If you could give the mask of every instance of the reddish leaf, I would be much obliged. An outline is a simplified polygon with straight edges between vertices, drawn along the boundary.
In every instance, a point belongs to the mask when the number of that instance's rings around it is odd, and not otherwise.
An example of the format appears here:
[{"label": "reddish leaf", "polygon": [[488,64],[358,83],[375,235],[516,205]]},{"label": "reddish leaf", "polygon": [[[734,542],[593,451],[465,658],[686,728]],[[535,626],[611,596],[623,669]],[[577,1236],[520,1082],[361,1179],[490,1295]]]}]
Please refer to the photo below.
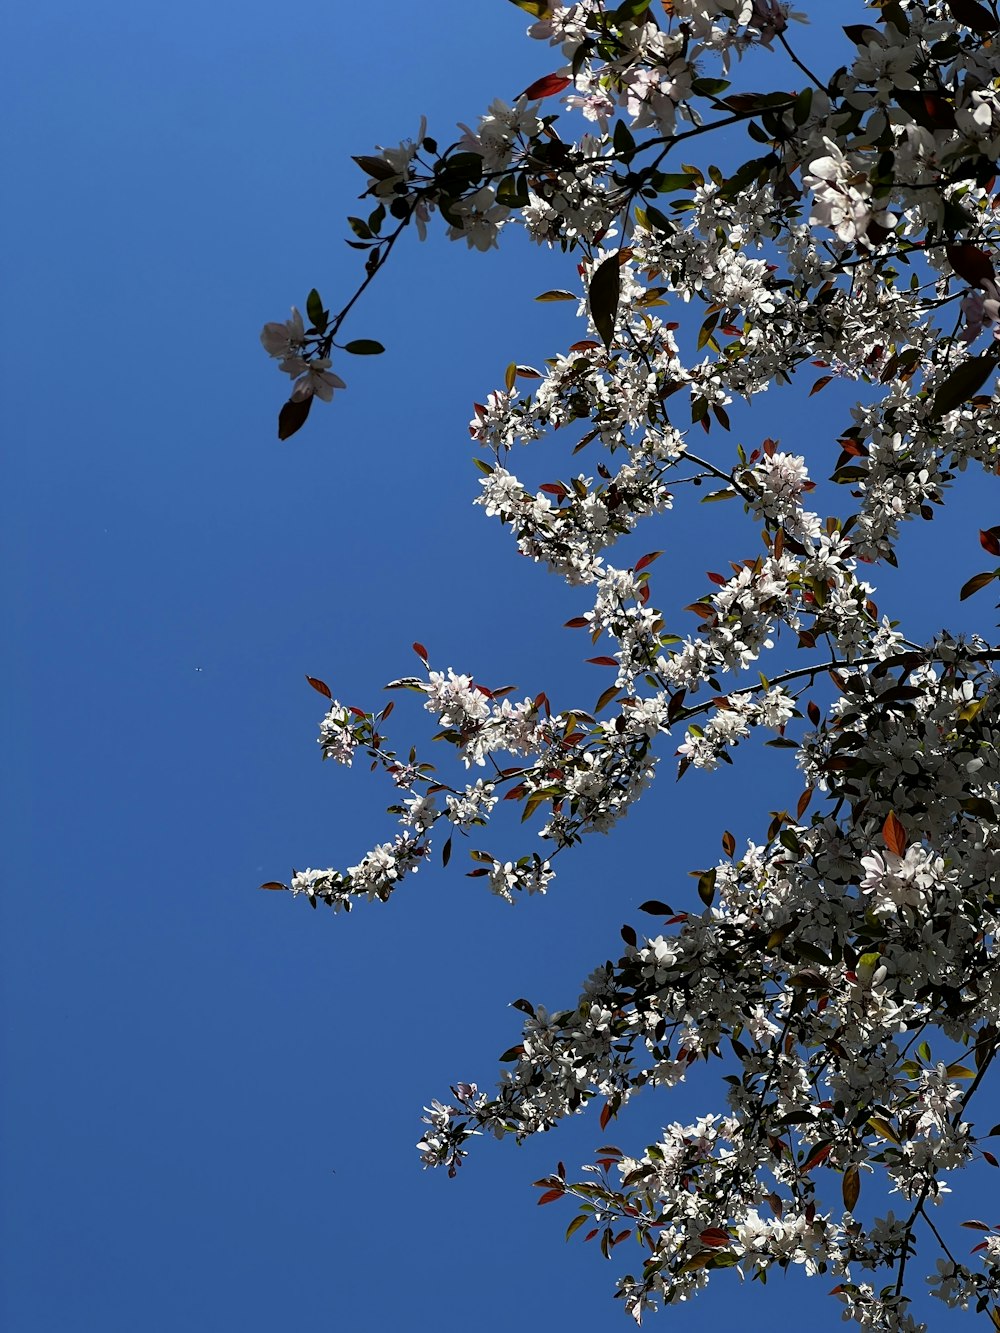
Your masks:
[{"label": "reddish leaf", "polygon": [[268,890],[272,891],[287,890],[287,886],[281,882],[271,881],[262,884],[259,886],[261,890]]},{"label": "reddish leaf", "polygon": [[280,410],[278,422],[278,440],[285,440],[295,433],[304,425],[309,413],[314,396],[310,394],[301,400],[289,399]]},{"label": "reddish leaf", "polygon": [[307,681],[315,690],[323,695],[328,699],[332,699],[332,693],[328,686],[320,679],[306,675]]},{"label": "reddish leaf", "polygon": [[987,552],[992,555],[1000,555],[1000,526],[996,526],[986,530],[980,530],[979,535],[980,543]]},{"label": "reddish leaf", "polygon": [[992,261],[986,252],[971,244],[961,244],[946,247],[946,254],[949,262],[956,273],[970,286],[981,287],[985,282],[994,280],[996,275]]},{"label": "reddish leaf", "polygon": [[889,812],[884,823],[882,832],[885,843],[889,850],[900,857],[905,855],[908,839],[905,828],[893,810]]},{"label": "reddish leaf", "polygon": [[998,571],[985,572],[975,575],[964,584],[960,592],[960,600],[964,600],[980,590],[998,577]]},{"label": "reddish leaf", "polygon": [[561,1189],[551,1189],[542,1194],[537,1201],[538,1206],[547,1204],[563,1197],[564,1191]]},{"label": "reddish leaf", "polygon": [[726,830],[722,836],[722,843],[723,849],[728,856],[732,857],[735,851],[736,845],[735,837],[730,831]]},{"label": "reddish leaf", "polygon": [[829,1143],[815,1149],[808,1157],[801,1167],[800,1172],[804,1174],[810,1171],[814,1166],[818,1165],[824,1161],[831,1151],[832,1145]]},{"label": "reddish leaf", "polygon": [[585,627],[591,623],[586,616],[578,616],[566,622],[564,627],[571,628],[578,628]]},{"label": "reddish leaf", "polygon": [[618,667],[619,663],[616,659],[606,656],[601,656],[590,659],[586,659],[587,663],[611,667]]},{"label": "reddish leaf", "polygon": [[553,73],[542,77],[531,84],[520,96],[526,97],[529,101],[538,100],[558,93],[565,89],[570,83],[571,79],[562,75]]},{"label": "reddish leaf", "polygon": [[847,1210],[853,1212],[860,1194],[860,1173],[857,1165],[852,1165],[845,1171],[842,1186],[842,1193],[844,1205]]},{"label": "reddish leaf", "polygon": [[991,1152],[984,1150],[983,1155],[984,1158],[991,1166],[996,1167],[1000,1166],[995,1156]]},{"label": "reddish leaf", "polygon": [[602,1130],[607,1127],[613,1115],[612,1107],[610,1101],[604,1105],[601,1111],[599,1119],[600,1126]]},{"label": "reddish leaf", "polygon": [[700,1233],[699,1238],[702,1243],[709,1247],[717,1247],[729,1245],[731,1239],[730,1235],[723,1229],[714,1227],[705,1229]]},{"label": "reddish leaf", "polygon": [[645,568],[662,555],[663,551],[655,551],[642,556],[636,563],[633,571],[638,572]]},{"label": "reddish leaf", "polygon": [[822,390],[834,377],[831,375],[827,375],[819,378],[812,387],[809,392],[809,396],[811,396]]},{"label": "reddish leaf", "polygon": [[813,787],[806,788],[799,798],[797,806],[797,819],[801,820],[811,800],[813,793]]},{"label": "reddish leaf", "polygon": [[427,666],[428,656],[426,648],[420,642],[414,642],[412,646],[414,650],[424,663]]}]

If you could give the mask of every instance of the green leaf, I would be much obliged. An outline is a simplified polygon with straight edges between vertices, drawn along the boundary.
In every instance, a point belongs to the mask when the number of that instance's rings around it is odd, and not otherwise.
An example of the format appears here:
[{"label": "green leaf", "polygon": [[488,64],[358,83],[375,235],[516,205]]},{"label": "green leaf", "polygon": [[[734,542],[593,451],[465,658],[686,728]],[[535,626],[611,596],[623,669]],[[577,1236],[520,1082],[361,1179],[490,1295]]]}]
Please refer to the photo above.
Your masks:
[{"label": "green leaf", "polygon": [[602,261],[592,276],[588,296],[591,315],[595,326],[606,348],[610,349],[614,336],[615,323],[620,295],[620,275],[621,269],[619,257],[616,253]]},{"label": "green leaf", "polygon": [[306,312],[311,323],[321,334],[325,329],[328,321],[328,317],[318,291],[314,288],[309,293],[306,303]]},{"label": "green leaf", "polygon": [[613,135],[613,145],[616,152],[625,162],[630,161],[635,152],[635,141],[629,129],[624,120],[618,120],[615,125]]},{"label": "green leaf", "polygon": [[385,349],[381,343],[375,340],[367,339],[358,339],[350,342],[344,346],[343,351],[356,355],[375,355],[384,353]]},{"label": "green leaf", "polygon": [[696,94],[706,96],[716,96],[726,91],[731,85],[728,79],[705,77],[695,79],[692,84],[692,89]]},{"label": "green leaf", "polygon": [[652,188],[659,194],[669,193],[681,189],[691,189],[695,188],[696,183],[690,173],[663,173],[654,177],[650,183]]},{"label": "green leaf", "polygon": [[606,17],[617,23],[633,20],[639,17],[649,9],[651,0],[625,0]]},{"label": "green leaf", "polygon": [[586,1214],[580,1214],[572,1220],[567,1228],[565,1237],[567,1242],[575,1232],[588,1220]]},{"label": "green leaf", "polygon": [[712,869],[701,874],[698,878],[698,894],[707,907],[711,905],[714,897],[717,874],[717,870],[714,866]]}]

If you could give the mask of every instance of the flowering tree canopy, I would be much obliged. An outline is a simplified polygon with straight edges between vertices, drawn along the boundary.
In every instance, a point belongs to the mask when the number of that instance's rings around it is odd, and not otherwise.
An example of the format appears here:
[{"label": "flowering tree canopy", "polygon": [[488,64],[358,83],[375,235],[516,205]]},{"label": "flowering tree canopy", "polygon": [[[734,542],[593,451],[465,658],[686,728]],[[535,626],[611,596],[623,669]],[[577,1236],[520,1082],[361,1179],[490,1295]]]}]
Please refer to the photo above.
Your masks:
[{"label": "flowering tree canopy", "polygon": [[[476,1134],[527,1138],[596,1102],[602,1130],[642,1088],[677,1085],[699,1063],[720,1062],[720,1105],[633,1155],[608,1145],[579,1182],[560,1168],[541,1184],[544,1199],[571,1198],[574,1221],[609,1254],[628,1234],[646,1242],[645,1264],[619,1281],[632,1315],[687,1298],[725,1267],[762,1280],[774,1266],[830,1275],[847,1317],[879,1330],[915,1329],[908,1284],[918,1253],[936,1296],[1000,1319],[1000,1230],[969,1219],[983,1233],[971,1256],[932,1215],[953,1170],[993,1159],[972,1103],[1000,1049],[1000,648],[978,636],[915,641],[873,602],[875,567],[894,563],[903,524],[932,517],[959,471],[999,471],[1000,288],[993,261],[1000,235],[994,187],[1000,143],[1000,22],[996,0],[858,0],[829,71],[801,60],[786,0],[513,0],[532,19],[529,36],[553,47],[553,69],[510,105],[496,101],[448,147],[428,133],[355,159],[368,181],[349,244],[364,255],[364,281],[336,316],[313,289],[302,314],[264,327],[261,342],[295,383],[279,419],[282,439],[303,426],[313,401],[345,388],[332,360],[383,351],[373,340],[338,341],[345,321],[404,233],[442,223],[451,237],[485,252],[518,225],[540,246],[578,256],[579,290],[549,290],[538,299],[574,302],[586,330],[537,369],[516,362],[472,416],[483,513],[509,528],[518,551],[592,596],[591,610],[573,618],[614,676],[595,706],[492,687],[415,649],[423,670],[390,685],[419,695],[456,760],[450,777],[412,749],[389,745],[387,716],[342,705],[320,679],[310,681],[330,702],[319,731],[324,759],[367,755],[393,783],[397,834],[346,869],[305,869],[268,885],[347,912],[360,899],[385,901],[438,841],[447,865],[456,831],[470,840],[473,874],[504,899],[548,889],[557,855],[619,822],[672,754],[680,771],[715,768],[756,731],[798,765],[802,797],[743,848],[723,830],[721,860],[697,874],[698,910],[643,902],[655,930],[624,928],[621,958],[598,967],[558,1013],[519,1000],[525,1028],[493,1093],[464,1082],[427,1109],[421,1156],[454,1174]],[[610,563],[618,540],[702,497],[741,505],[759,533],[685,610],[698,629],[674,628],[680,609],[656,602],[653,549],[626,567]],[[754,449],[732,444],[730,413],[811,364],[823,370],[811,391],[853,380],[858,399],[843,423],[816,422],[838,445],[836,514],[815,512],[807,459],[766,438]],[[512,471],[512,451],[556,433],[587,468],[530,488]],[[546,847],[510,859],[483,849],[495,810],[512,801]],[[1000,566],[967,581],[963,599],[1000,577]],[[1000,557],[1000,525],[978,534],[987,553]]]}]

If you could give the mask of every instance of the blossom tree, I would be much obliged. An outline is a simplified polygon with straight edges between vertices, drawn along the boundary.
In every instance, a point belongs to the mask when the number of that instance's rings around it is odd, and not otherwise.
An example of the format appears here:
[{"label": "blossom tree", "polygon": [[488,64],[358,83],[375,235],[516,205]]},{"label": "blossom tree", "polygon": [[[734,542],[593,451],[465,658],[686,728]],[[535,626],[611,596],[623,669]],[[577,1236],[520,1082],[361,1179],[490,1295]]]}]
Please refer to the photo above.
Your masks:
[{"label": "blossom tree", "polygon": [[[383,350],[374,340],[338,341],[350,313],[405,234],[440,223],[473,251],[492,249],[510,227],[577,261],[579,290],[551,289],[538,299],[574,302],[586,331],[537,369],[514,362],[471,419],[483,513],[509,528],[518,551],[593,599],[589,611],[572,618],[614,677],[594,706],[498,689],[416,651],[422,670],[389,686],[419,695],[455,758],[451,770],[387,739],[389,713],[344,706],[320,679],[309,680],[330,701],[318,735],[323,756],[347,765],[362,753],[390,779],[398,832],[351,867],[302,870],[267,886],[348,912],[359,900],[384,900],[439,846],[446,866],[457,834],[471,847],[472,874],[503,899],[545,891],[575,845],[618,824],[672,754],[679,774],[729,763],[738,744],[758,732],[798,766],[802,796],[745,847],[721,830],[722,858],[696,874],[698,904],[641,903],[654,929],[623,927],[624,953],[595,969],[559,1012],[518,1000],[526,1022],[494,1092],[463,1081],[426,1110],[421,1157],[454,1174],[478,1134],[524,1139],[595,1103],[602,1132],[642,1089],[673,1087],[701,1064],[719,1063],[720,1101],[693,1124],[669,1123],[644,1151],[605,1146],[577,1181],[561,1165],[540,1184],[543,1202],[570,1199],[578,1228],[608,1255],[629,1235],[645,1243],[645,1263],[618,1284],[632,1316],[687,1298],[727,1267],[762,1281],[776,1267],[829,1275],[847,1318],[879,1330],[915,1330],[909,1283],[918,1254],[937,1297],[1000,1321],[1000,1229],[973,1219],[973,1253],[934,1219],[952,1171],[994,1160],[973,1104],[1000,1050],[1000,646],[945,631],[921,644],[873,602],[878,566],[893,565],[903,524],[931,519],[959,471],[1000,471],[995,374],[1000,353],[996,164],[1000,147],[1000,18],[995,0],[858,0],[831,70],[810,68],[798,53],[786,0],[512,0],[532,20],[528,35],[553,47],[553,69],[510,105],[498,101],[447,147],[428,133],[355,159],[366,178],[364,215],[349,219],[365,278],[335,316],[313,289],[301,314],[264,326],[262,344],[295,382],[278,424],[285,439],[344,384],[331,363]],[[622,566],[610,562],[617,542],[703,497],[739,505],[759,533],[686,609],[697,630],[672,629],[680,610],[654,598],[655,549]],[[854,383],[858,399],[835,430],[837,513],[815,511],[808,459],[765,437],[755,448],[734,444],[730,413],[813,364],[823,370],[811,390]],[[556,433],[587,467],[532,488],[513,471],[513,452]],[[508,858],[483,849],[504,802],[513,802],[546,849]],[[997,566],[966,582],[963,600],[1000,577]],[[1000,525],[978,534],[987,554],[1000,557]]]}]

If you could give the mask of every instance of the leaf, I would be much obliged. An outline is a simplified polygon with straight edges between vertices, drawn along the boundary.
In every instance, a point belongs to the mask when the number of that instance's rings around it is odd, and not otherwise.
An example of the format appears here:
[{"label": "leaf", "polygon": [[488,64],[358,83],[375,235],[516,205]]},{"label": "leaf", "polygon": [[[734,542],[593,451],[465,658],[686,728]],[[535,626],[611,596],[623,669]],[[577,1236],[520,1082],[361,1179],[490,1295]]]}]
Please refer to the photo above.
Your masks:
[{"label": "leaf", "polygon": [[551,1189],[542,1194],[537,1201],[538,1206],[545,1205],[561,1198],[564,1196],[564,1190],[560,1189]]},{"label": "leaf", "polygon": [[619,663],[616,659],[608,656],[601,656],[585,660],[590,664],[599,665],[609,667],[618,667]]},{"label": "leaf", "polygon": [[981,287],[985,282],[994,280],[996,276],[993,264],[988,254],[974,245],[966,243],[946,247],[946,254],[949,262],[956,273],[970,286]]},{"label": "leaf", "polygon": [[718,868],[714,867],[698,876],[698,894],[707,907],[711,906],[714,897]]},{"label": "leaf", "polygon": [[988,529],[979,531],[979,537],[980,543],[987,552],[992,555],[1000,556],[1000,526],[995,526]]},{"label": "leaf", "polygon": [[530,85],[520,95],[531,101],[539,100],[558,93],[565,89],[572,81],[569,77],[553,73],[541,77]]},{"label": "leaf", "polygon": [[602,261],[592,275],[588,296],[592,320],[605,345],[609,350],[613,339],[620,292],[620,264],[618,255],[612,255]]},{"label": "leaf", "polygon": [[368,175],[378,180],[384,180],[391,179],[399,173],[383,158],[374,156],[362,155],[352,157],[356,164]]},{"label": "leaf", "polygon": [[311,394],[300,400],[289,399],[280,410],[278,421],[278,440],[285,440],[295,433],[304,425],[309,413],[313,400],[313,395]]},{"label": "leaf", "polygon": [[567,1228],[565,1238],[568,1241],[577,1230],[584,1224],[587,1219],[586,1214],[580,1214],[572,1220]]},{"label": "leaf", "polygon": [[1000,576],[1000,571],[980,573],[969,579],[962,587],[960,594],[960,600],[965,600]]},{"label": "leaf", "polygon": [[327,698],[332,700],[332,693],[330,689],[322,680],[306,675],[306,679],[312,687]]},{"label": "leaf", "polygon": [[890,811],[883,825],[882,834],[886,845],[891,852],[900,857],[905,855],[908,839],[906,831],[902,823],[896,815],[894,811]]},{"label": "leaf", "polygon": [[595,714],[599,714],[619,693],[619,687],[617,684],[610,687],[602,693],[595,706],[594,710]]},{"label": "leaf", "polygon": [[932,416],[936,418],[959,407],[979,391],[997,365],[996,357],[989,354],[976,357],[972,357],[958,365],[945,379],[936,392],[933,403]]},{"label": "leaf", "polygon": [[511,0],[511,2],[524,11],[537,18],[544,18],[549,10],[549,0]]},{"label": "leaf", "polygon": [[262,890],[277,891],[282,890],[287,891],[289,887],[284,884],[276,881],[270,881],[260,885],[259,888]]},{"label": "leaf", "polygon": [[306,307],[308,317],[312,325],[320,332],[324,332],[327,322],[327,317],[322,300],[314,287],[307,296]]},{"label": "leaf", "polygon": [[867,1121],[867,1125],[877,1134],[881,1137],[897,1145],[902,1142],[893,1127],[884,1120],[877,1118],[872,1118]]},{"label": "leaf", "polygon": [[648,900],[639,906],[638,910],[651,914],[665,917],[673,915],[673,909],[667,904],[658,900]]},{"label": "leaf", "polygon": [[449,836],[442,849],[442,864],[445,868],[449,864],[452,848],[452,836]]},{"label": "leaf", "polygon": [[426,665],[428,660],[428,656],[427,649],[420,642],[414,642],[412,645],[414,651]]},{"label": "leaf", "polygon": [[537,302],[551,302],[556,301],[579,300],[578,295],[566,290],[554,289],[542,293],[534,298]]},{"label": "leaf", "polygon": [[732,1238],[727,1231],[721,1228],[711,1227],[704,1230],[699,1233],[699,1239],[701,1243],[708,1247],[719,1247],[726,1246],[730,1243]]},{"label": "leaf", "polygon": [[842,1194],[844,1205],[849,1212],[853,1212],[860,1196],[860,1173],[857,1165],[851,1165],[844,1173],[842,1185]]},{"label": "leaf", "polygon": [[663,551],[655,551],[644,555],[635,563],[634,572],[638,572],[645,568],[662,555]]},{"label": "leaf", "polygon": [[990,12],[977,0],[947,0],[948,6],[957,22],[969,28],[981,36],[987,36],[998,30],[998,25],[996,20]]},{"label": "leaf", "polygon": [[356,339],[346,344],[343,349],[346,352],[355,355],[375,355],[384,353],[385,348],[380,342],[370,339]]}]

